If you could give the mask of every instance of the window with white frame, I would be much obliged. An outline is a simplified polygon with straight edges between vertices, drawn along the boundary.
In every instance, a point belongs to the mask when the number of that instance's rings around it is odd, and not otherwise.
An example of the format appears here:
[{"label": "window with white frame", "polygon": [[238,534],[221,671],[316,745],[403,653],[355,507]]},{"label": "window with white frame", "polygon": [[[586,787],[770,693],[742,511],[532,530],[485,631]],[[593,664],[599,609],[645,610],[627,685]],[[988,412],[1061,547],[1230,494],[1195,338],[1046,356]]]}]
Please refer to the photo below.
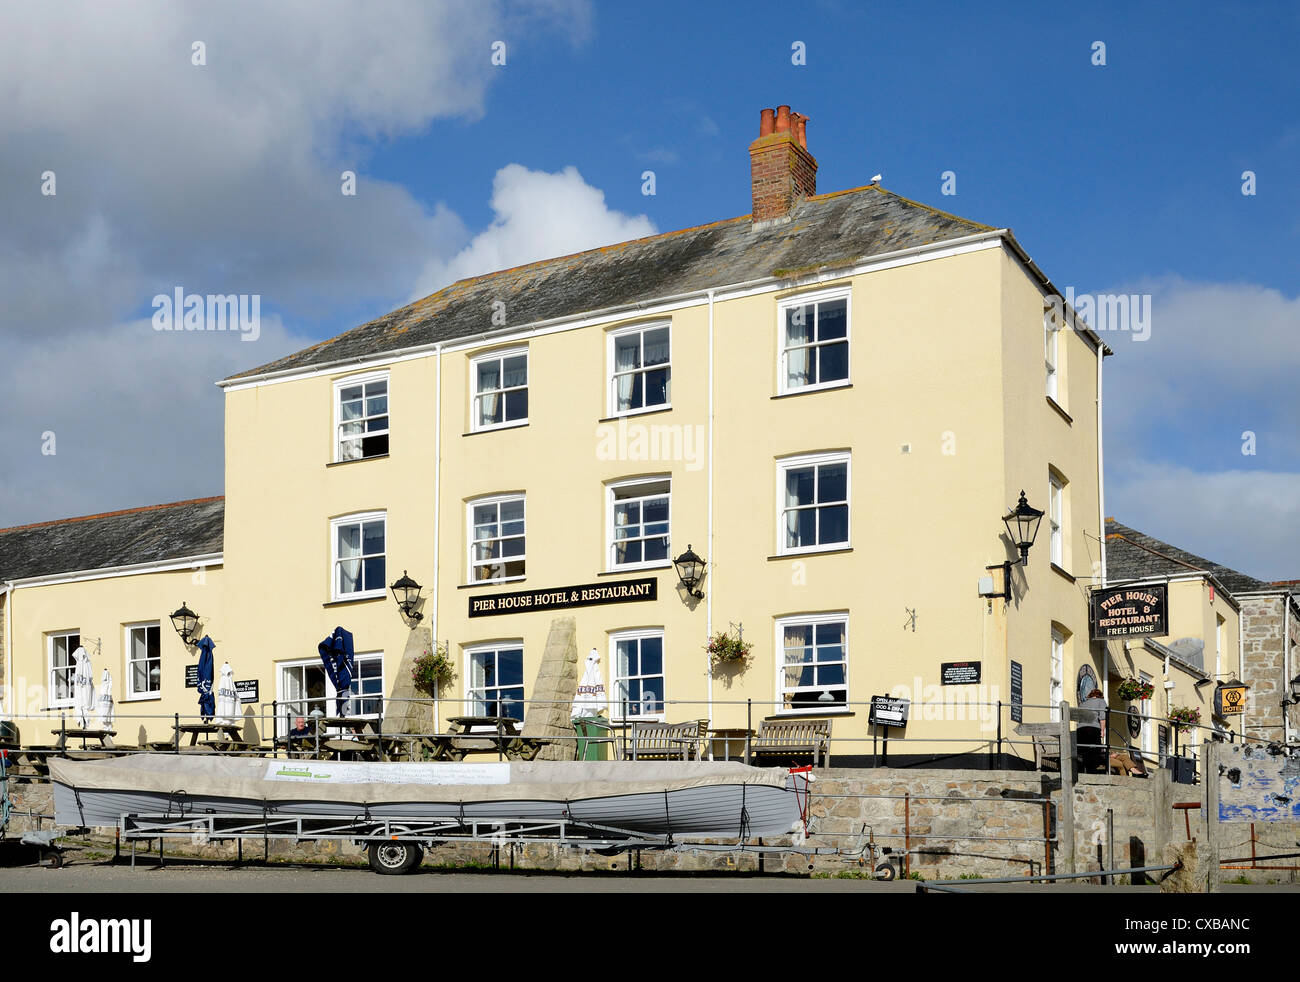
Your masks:
[{"label": "window with white frame", "polygon": [[784,459],[778,462],[779,552],[784,554],[822,550],[849,545],[850,459],[847,453],[832,453]]},{"label": "window with white frame", "polygon": [[848,615],[843,613],[815,615],[801,615],[778,620],[776,624],[776,643],[781,710],[821,710],[847,707]]},{"label": "window with white frame", "polygon": [[336,426],[335,461],[348,461],[386,455],[389,451],[388,374],[351,378],[335,382],[335,422]]},{"label": "window with white frame", "polygon": [[1053,722],[1060,722],[1060,703],[1063,698],[1064,688],[1064,658],[1065,634],[1054,627],[1051,631],[1051,657],[1048,701],[1050,708],[1050,717]]},{"label": "window with white frame", "polygon": [[1049,474],[1049,506],[1050,558],[1051,562],[1059,567],[1063,567],[1063,510],[1064,482],[1054,474]]},{"label": "window with white frame", "polygon": [[782,332],[780,377],[780,392],[845,384],[849,379],[849,292],[845,290],[836,293],[794,298],[779,305]]},{"label": "window with white frame", "polygon": [[155,698],[161,695],[160,627],[158,623],[127,625],[126,632],[127,662],[126,667],[127,684],[126,699]]},{"label": "window with white frame", "polygon": [[671,334],[669,324],[641,325],[608,333],[610,376],[610,415],[627,414],[669,406],[671,399]]},{"label": "window with white frame", "polygon": [[505,495],[468,502],[469,546],[469,582],[473,583],[519,579],[525,576],[525,495]]},{"label": "window with white frame", "polygon": [[471,363],[474,396],[472,423],[474,430],[484,430],[522,424],[528,421],[528,349],[514,349],[507,351],[495,352],[474,358]]},{"label": "window with white frame", "polygon": [[608,486],[608,524],[607,550],[609,569],[625,569],[667,564],[669,559],[670,515],[670,479],[666,477],[614,483]]},{"label": "window with white frame", "polygon": [[[1151,721],[1152,711],[1152,700],[1148,698],[1139,701],[1139,705],[1141,721],[1141,745],[1143,753],[1150,759],[1153,749],[1154,728]],[[1139,672],[1139,677],[1142,682],[1153,686],[1153,677],[1145,672]]]},{"label": "window with white frame", "polygon": [[51,706],[71,705],[74,698],[75,661],[72,654],[81,644],[79,632],[73,631],[47,635],[49,646],[49,684],[48,693]]},{"label": "window with white frame", "polygon": [[523,653],[522,641],[514,641],[474,647],[466,650],[467,664],[467,694],[471,715],[501,717],[523,720],[524,714]]},{"label": "window with white frame", "polygon": [[339,517],[331,522],[333,600],[355,599],[384,595],[386,588],[386,514],[381,512]]},{"label": "window with white frame", "polygon": [[377,716],[381,711],[383,691],[383,653],[355,654],[356,670],[349,689],[350,700],[348,706],[348,715],[353,716]]},{"label": "window with white frame", "polygon": [[1051,314],[1045,314],[1044,319],[1045,364],[1046,368],[1046,395],[1054,401],[1060,402],[1058,390],[1059,341],[1060,327]]},{"label": "window with white frame", "polygon": [[610,636],[611,660],[614,667],[614,715],[620,719],[662,719],[665,707],[664,634],[662,629],[619,632]]}]

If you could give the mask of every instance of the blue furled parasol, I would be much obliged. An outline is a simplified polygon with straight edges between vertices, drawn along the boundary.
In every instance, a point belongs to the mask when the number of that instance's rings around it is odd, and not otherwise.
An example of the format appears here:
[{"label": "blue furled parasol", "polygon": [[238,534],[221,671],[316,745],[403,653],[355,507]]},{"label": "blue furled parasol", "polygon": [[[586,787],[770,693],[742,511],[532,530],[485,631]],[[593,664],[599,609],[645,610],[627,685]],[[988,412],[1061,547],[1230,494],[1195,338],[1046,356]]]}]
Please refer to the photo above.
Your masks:
[{"label": "blue furled parasol", "polygon": [[204,723],[211,722],[215,712],[215,701],[213,693],[214,667],[213,651],[216,643],[206,634],[196,645],[200,652],[198,666],[198,690],[200,715]]},{"label": "blue furled parasol", "polygon": [[353,641],[353,635],[339,625],[331,635],[318,645],[318,650],[328,676],[338,695],[337,711],[340,716],[345,715],[351,694],[350,687],[356,671]]}]

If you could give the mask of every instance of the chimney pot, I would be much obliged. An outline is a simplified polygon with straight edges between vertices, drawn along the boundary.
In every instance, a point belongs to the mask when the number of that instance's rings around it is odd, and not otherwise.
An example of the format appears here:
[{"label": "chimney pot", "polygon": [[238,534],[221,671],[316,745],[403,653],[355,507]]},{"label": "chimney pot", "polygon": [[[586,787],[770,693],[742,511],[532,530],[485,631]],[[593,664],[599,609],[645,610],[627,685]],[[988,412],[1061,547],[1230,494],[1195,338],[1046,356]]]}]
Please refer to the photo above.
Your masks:
[{"label": "chimney pot", "polygon": [[770,108],[761,110],[760,119],[760,137],[771,135],[773,133],[775,124],[775,110]]},{"label": "chimney pot", "polygon": [[788,105],[778,106],[776,113],[776,132],[788,132],[790,128],[790,108]]}]

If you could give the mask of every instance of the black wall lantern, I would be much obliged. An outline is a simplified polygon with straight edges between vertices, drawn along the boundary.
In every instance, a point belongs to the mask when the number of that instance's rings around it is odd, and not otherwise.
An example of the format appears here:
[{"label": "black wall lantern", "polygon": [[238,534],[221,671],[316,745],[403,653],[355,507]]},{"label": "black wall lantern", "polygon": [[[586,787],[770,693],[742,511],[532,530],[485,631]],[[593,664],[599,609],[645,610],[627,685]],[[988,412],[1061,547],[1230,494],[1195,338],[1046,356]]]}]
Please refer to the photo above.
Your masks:
[{"label": "black wall lantern", "polygon": [[1009,536],[1021,555],[1020,565],[1026,565],[1028,552],[1034,542],[1044,511],[1031,507],[1027,502],[1025,493],[1022,488],[1017,506],[1003,518]]},{"label": "black wall lantern", "polygon": [[409,577],[405,569],[401,578],[391,585],[391,590],[403,616],[409,619],[417,621],[422,620],[422,615],[415,610],[420,598],[421,585]]},{"label": "black wall lantern", "polygon": [[186,646],[194,644],[192,638],[199,620],[198,615],[187,607],[183,601],[180,608],[170,615],[174,628]]},{"label": "black wall lantern", "polygon": [[682,586],[686,589],[687,593],[698,599],[704,596],[703,592],[699,589],[699,585],[703,578],[706,561],[694,553],[689,542],[687,550],[673,561]]},{"label": "black wall lantern", "polygon": [[1284,711],[1288,707],[1294,705],[1300,705],[1300,675],[1298,675],[1289,682],[1290,699],[1283,698],[1281,705]]}]

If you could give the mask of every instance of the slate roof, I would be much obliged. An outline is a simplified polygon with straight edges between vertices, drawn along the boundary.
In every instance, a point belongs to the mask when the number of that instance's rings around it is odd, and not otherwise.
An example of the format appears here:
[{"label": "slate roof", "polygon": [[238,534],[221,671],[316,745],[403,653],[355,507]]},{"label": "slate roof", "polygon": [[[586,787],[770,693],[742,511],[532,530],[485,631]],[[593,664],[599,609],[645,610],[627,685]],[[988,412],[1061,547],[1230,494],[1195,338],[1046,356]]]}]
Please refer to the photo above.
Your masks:
[{"label": "slate roof", "polygon": [[1117,581],[1184,574],[1194,571],[1211,572],[1230,593],[1237,594],[1276,589],[1274,585],[1239,572],[1233,569],[1178,548],[1108,518],[1106,522],[1107,539],[1106,570],[1108,581]]},{"label": "slate roof", "polygon": [[990,231],[993,227],[962,219],[873,186],[812,196],[797,203],[789,221],[767,222],[755,228],[749,215],[595,249],[458,281],[429,296],[337,336],[260,367],[232,376],[231,380],[280,371],[312,367],[464,337],[492,330],[493,303],[504,302],[509,325],[521,325],[761,279],[849,264],[863,258]]},{"label": "slate roof", "polygon": [[0,530],[0,581],[61,573],[133,565],[221,552],[223,548],[224,496],[218,496],[21,526]]}]

